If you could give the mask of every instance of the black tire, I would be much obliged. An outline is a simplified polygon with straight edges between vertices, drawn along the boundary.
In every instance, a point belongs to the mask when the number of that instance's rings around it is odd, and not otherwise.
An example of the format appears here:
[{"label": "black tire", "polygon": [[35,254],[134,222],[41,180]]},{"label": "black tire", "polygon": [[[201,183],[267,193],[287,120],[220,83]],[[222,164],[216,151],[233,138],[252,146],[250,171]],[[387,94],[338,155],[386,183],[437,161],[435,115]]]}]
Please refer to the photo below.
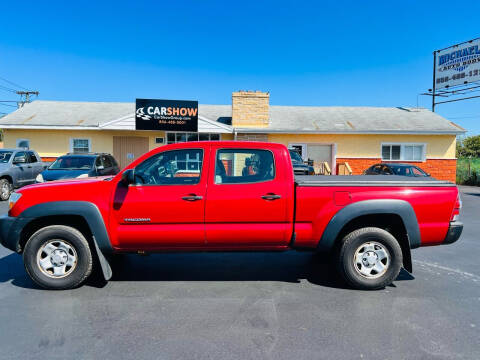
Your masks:
[{"label": "black tire", "polygon": [[3,201],[7,201],[9,198],[13,189],[13,186],[8,179],[2,178],[4,179],[0,179],[0,200]]},{"label": "black tire", "polygon": [[[398,242],[394,236],[388,232],[382,229],[374,227],[366,227],[354,231],[345,236],[342,240],[337,259],[337,265],[340,273],[346,282],[352,287],[356,289],[367,290],[372,290],[381,289],[389,285],[395,280],[399,273],[403,264],[402,251]],[[370,276],[379,276],[375,278],[370,278],[360,273],[361,265],[356,264],[355,257],[357,250],[367,243],[373,244],[376,243],[388,251],[389,259],[385,261],[388,265],[384,273],[375,274]]]},{"label": "black tire", "polygon": [[[76,229],[68,226],[60,225],[47,226],[39,230],[32,235],[26,244],[23,254],[24,265],[28,274],[34,282],[45,289],[60,290],[75,288],[82,284],[90,275],[92,271],[93,263],[92,254],[88,243],[82,233]],[[44,245],[53,240],[60,240],[66,243],[74,249],[76,254],[76,264],[70,272],[63,277],[56,278],[51,276],[46,275],[39,265],[37,257],[40,250]]]}]

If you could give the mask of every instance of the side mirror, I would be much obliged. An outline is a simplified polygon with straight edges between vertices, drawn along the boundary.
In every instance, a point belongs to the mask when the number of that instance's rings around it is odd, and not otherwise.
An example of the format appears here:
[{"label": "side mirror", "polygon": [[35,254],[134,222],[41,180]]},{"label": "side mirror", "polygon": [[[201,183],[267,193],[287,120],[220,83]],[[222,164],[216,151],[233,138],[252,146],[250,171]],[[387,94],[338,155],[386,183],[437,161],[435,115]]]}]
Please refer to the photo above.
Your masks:
[{"label": "side mirror", "polygon": [[22,163],[26,163],[26,159],[27,158],[23,157],[19,156],[21,157],[16,157],[13,159],[13,163],[16,164]]},{"label": "side mirror", "polygon": [[126,185],[133,184],[135,183],[134,174],[134,170],[132,169],[126,169],[122,174],[122,182]]}]

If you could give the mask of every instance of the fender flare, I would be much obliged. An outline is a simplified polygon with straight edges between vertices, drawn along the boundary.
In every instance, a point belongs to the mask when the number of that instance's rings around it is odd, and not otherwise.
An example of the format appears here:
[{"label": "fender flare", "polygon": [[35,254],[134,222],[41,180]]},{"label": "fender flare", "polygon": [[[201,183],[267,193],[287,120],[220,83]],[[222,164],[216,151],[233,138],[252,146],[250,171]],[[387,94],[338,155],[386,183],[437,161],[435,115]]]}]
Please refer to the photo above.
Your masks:
[{"label": "fender flare", "polygon": [[404,259],[404,267],[411,272],[411,259],[410,250],[419,247],[421,240],[419,227],[416,215],[412,206],[406,200],[392,199],[380,199],[378,200],[368,200],[356,202],[346,206],[337,212],[332,218],[325,229],[317,248],[320,251],[327,251],[332,249],[339,234],[345,225],[356,218],[364,215],[385,214],[392,214],[400,216],[406,229],[408,240],[408,246],[405,250]]},{"label": "fender flare", "polygon": [[39,204],[26,209],[17,218],[25,218],[31,221],[43,217],[60,215],[64,216],[73,215],[83,217],[87,223],[93,236],[94,249],[92,249],[96,254],[100,264],[105,280],[109,280],[112,276],[112,270],[105,256],[114,252],[112,248],[103,218],[97,206],[91,202],[83,201],[53,201]]}]

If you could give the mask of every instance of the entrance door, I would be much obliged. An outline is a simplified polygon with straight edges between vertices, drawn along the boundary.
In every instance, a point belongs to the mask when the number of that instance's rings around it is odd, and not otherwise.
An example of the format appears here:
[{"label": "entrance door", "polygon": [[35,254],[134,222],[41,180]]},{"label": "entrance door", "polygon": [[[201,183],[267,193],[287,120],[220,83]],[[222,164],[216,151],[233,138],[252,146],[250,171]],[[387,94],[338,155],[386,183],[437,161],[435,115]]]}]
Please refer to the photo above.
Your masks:
[{"label": "entrance door", "polygon": [[166,151],[155,154],[134,168],[135,183],[126,188],[122,183],[118,184],[114,198],[113,209],[113,220],[116,227],[118,247],[122,249],[139,249],[152,250],[166,248],[178,248],[187,247],[202,248],[205,243],[204,218],[206,187],[205,172],[203,168],[203,149],[187,149]]},{"label": "entrance door", "polygon": [[148,137],[124,136],[113,136],[113,154],[119,165],[121,169],[125,168],[129,164],[142,155],[149,151],[149,141]]},{"label": "entrance door", "polygon": [[[329,175],[329,169],[331,174],[332,164],[332,146],[323,144],[308,144],[308,158],[313,160],[313,164],[316,174],[320,174]],[[325,163],[329,165],[327,167]]]}]

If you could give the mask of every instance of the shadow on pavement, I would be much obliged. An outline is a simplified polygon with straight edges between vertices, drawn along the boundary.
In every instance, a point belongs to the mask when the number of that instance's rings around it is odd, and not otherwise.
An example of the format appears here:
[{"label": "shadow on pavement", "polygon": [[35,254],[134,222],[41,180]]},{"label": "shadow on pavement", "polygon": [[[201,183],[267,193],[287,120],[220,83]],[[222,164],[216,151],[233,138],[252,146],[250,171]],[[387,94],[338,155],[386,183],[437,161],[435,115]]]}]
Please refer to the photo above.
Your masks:
[{"label": "shadow on pavement", "polygon": [[[113,276],[112,281],[256,281],[273,281],[297,283],[303,278],[313,284],[327,287],[347,289],[348,288],[339,277],[328,254],[314,254],[307,252],[288,251],[279,253],[273,252],[200,253],[175,253],[153,254],[148,256],[128,255],[118,255],[112,260]],[[21,256],[13,253],[0,259],[0,283],[11,281],[13,285],[24,288],[39,289],[30,279],[24,270]],[[106,285],[97,272],[88,280],[87,285],[95,287],[102,287]],[[402,269],[396,281],[409,280],[415,279],[409,273]]]},{"label": "shadow on pavement", "polygon": [[23,261],[21,256],[15,253],[10,254],[1,258],[0,259],[0,283],[3,283],[11,281],[13,285],[24,288],[29,288],[36,289],[38,288],[34,283],[28,276],[25,270],[23,265]]}]

